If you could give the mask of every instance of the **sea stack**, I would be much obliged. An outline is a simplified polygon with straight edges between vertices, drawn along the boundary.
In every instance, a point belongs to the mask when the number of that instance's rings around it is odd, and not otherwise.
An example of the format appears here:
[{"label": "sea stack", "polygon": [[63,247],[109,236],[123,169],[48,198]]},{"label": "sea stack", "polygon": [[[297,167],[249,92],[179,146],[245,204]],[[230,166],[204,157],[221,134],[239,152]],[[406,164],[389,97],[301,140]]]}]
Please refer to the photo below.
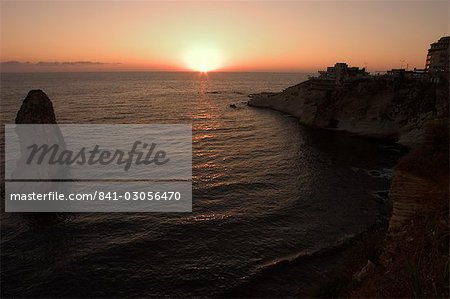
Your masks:
[{"label": "sea stack", "polygon": [[[58,145],[60,150],[66,150],[66,145],[65,141],[57,122],[52,103],[48,96],[41,90],[31,90],[23,102],[16,116],[15,123],[17,124],[15,131],[19,139],[20,149],[21,154],[17,162],[16,167],[11,176],[12,179],[25,179],[48,180],[56,177],[63,179],[68,178],[69,175],[68,166],[54,165],[46,160],[41,164],[31,163],[27,162],[30,152],[30,146],[37,145],[44,145],[49,146]],[[30,185],[24,184],[21,188],[23,189]],[[54,186],[47,184],[50,189],[48,191]],[[29,126],[33,124],[37,126]]]},{"label": "sea stack", "polygon": [[15,121],[16,124],[57,124],[52,102],[46,94],[41,90],[32,90],[29,91],[20,108],[16,116]]}]

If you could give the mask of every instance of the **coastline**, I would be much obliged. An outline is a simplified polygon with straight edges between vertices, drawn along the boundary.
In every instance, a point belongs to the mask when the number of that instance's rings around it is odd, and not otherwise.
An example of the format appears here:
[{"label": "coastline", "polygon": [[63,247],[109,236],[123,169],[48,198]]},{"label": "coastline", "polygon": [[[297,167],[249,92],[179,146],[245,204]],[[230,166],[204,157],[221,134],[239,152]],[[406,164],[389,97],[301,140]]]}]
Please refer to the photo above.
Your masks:
[{"label": "coastline", "polygon": [[399,144],[409,147],[419,144],[424,140],[425,128],[428,122],[435,118],[448,113],[448,82],[442,81],[437,84],[425,80],[405,79],[398,80],[395,78],[379,76],[371,80],[353,81],[344,87],[335,86],[331,89],[318,87],[310,79],[288,88],[278,93],[263,93],[249,95],[250,99],[247,104],[251,107],[268,108],[294,116],[303,124],[307,126],[333,130],[344,131],[363,137],[393,140]]},{"label": "coastline", "polygon": [[[260,275],[257,274],[253,280],[255,284],[246,285],[243,292],[227,293],[228,297],[240,297],[244,294],[249,297],[277,297],[283,294],[293,294],[304,297],[308,296],[309,289],[319,281],[323,280],[323,276],[327,276],[330,270],[342,266],[343,256],[353,247],[355,243],[360,242],[365,238],[365,234],[358,233],[347,235],[330,247],[311,252],[306,250],[299,253],[291,258],[282,260],[274,264],[269,265],[262,270]],[[44,118],[45,122],[54,121],[54,112],[52,109],[49,116],[47,110],[43,108],[49,105],[40,105],[36,108],[41,108],[39,113],[28,115],[29,119],[21,117],[22,120],[35,122]],[[293,283],[286,285],[289,280],[284,278],[289,278],[296,277],[302,283],[302,287]],[[386,222],[374,224],[373,229],[376,232],[380,226],[384,227]],[[340,143],[352,144],[347,137]],[[30,111],[34,106],[27,106],[22,111]],[[334,132],[324,132],[330,137],[331,135],[336,136]],[[313,129],[311,135],[317,136],[317,132]],[[272,279],[274,275],[278,278],[275,282]],[[311,273],[318,270],[318,265],[321,269],[316,273]],[[288,286],[294,286],[294,289],[289,289]],[[341,133],[343,135],[348,136],[351,134]],[[41,91],[37,94],[44,96]],[[360,140],[352,136],[351,139]],[[259,288],[258,286],[263,286],[268,288]],[[50,101],[46,95],[45,100]],[[268,292],[269,287],[273,292]],[[32,116],[38,118],[33,120]],[[286,293],[289,291],[293,291],[293,293]],[[296,270],[300,269],[300,274]],[[265,118],[261,120],[266,122]],[[291,271],[296,272],[293,275]],[[315,279],[311,278],[313,274]],[[369,229],[372,230],[372,225]],[[249,291],[251,293],[244,293]]]},{"label": "coastline", "polygon": [[[345,90],[335,91],[318,91],[311,88],[311,81],[308,80],[277,93],[266,93],[250,95],[249,106],[259,108],[267,108],[285,113],[297,118],[301,124],[322,129],[346,131],[362,137],[390,140],[394,139],[399,144],[407,147],[411,151],[400,159],[394,170],[389,196],[392,207],[392,212],[387,230],[375,244],[377,255],[371,259],[360,258],[342,257],[351,261],[342,263],[340,268],[313,291],[313,297],[396,297],[408,294],[412,297],[448,297],[449,292],[448,285],[448,249],[448,200],[449,196],[448,179],[448,84],[420,86],[422,83],[411,81],[397,83],[397,87],[384,80],[377,83],[358,83]],[[356,252],[366,250],[377,236],[370,233],[365,240],[353,247]],[[406,98],[399,102],[398,98],[406,95],[402,89],[411,87],[416,90],[415,96]],[[430,103],[428,110],[414,105],[414,101]],[[433,219],[439,223],[430,229],[429,219]],[[419,238],[421,248],[412,248]],[[360,100],[365,96],[369,98],[362,106]],[[434,98],[427,94],[427,88],[431,88]],[[433,267],[423,266],[425,258]],[[377,91],[372,88],[374,84],[383,87]],[[384,120],[379,117],[383,113],[390,116]],[[435,252],[434,256],[423,256],[430,251]],[[401,110],[408,110],[407,115]],[[393,282],[400,279],[400,283]]]}]

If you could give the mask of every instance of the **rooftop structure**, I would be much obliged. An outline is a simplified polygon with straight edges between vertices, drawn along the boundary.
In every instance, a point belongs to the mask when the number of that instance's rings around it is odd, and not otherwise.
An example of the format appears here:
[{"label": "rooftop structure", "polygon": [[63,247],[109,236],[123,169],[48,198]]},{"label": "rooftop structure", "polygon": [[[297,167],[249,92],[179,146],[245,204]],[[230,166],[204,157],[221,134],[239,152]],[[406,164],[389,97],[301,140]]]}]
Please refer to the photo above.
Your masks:
[{"label": "rooftop structure", "polygon": [[337,63],[331,67],[327,67],[327,71],[319,71],[319,76],[311,78],[312,86],[314,89],[329,90],[335,89],[337,87],[341,87],[356,80],[367,79],[373,78],[369,74],[364,68],[354,67],[350,67],[345,63]]}]

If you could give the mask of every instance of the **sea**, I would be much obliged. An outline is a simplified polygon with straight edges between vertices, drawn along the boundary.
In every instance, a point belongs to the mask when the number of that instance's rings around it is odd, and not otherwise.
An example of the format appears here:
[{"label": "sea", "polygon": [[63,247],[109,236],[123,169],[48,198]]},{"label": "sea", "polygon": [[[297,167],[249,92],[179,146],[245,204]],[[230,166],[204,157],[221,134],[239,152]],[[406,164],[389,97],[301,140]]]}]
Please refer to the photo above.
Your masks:
[{"label": "sea", "polygon": [[261,92],[276,92],[306,80],[309,74],[295,73],[212,73],[207,74],[175,72],[104,72],[94,73],[1,73],[1,124],[14,123],[15,116],[29,90],[42,88],[52,100],[58,124],[192,124],[193,155],[192,160],[193,204],[191,213],[67,213],[61,214],[5,213],[2,204],[1,223],[1,297],[108,297],[185,297],[269,296],[274,297],[303,295],[313,283],[324,279],[324,275],[336,264],[336,252],[349,241],[368,231],[386,227],[391,208],[387,196],[393,168],[400,151],[394,146],[380,141],[360,138],[346,133],[303,127],[297,119],[275,111],[247,106],[248,95]]}]

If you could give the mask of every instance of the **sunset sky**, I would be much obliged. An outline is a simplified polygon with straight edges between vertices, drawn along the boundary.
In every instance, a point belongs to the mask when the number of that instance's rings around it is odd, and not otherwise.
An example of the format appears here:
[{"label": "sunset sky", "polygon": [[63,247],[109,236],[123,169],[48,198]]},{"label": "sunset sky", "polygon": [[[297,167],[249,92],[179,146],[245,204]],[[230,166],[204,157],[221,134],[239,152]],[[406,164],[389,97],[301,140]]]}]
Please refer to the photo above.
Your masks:
[{"label": "sunset sky", "polygon": [[[27,70],[189,70],[247,71],[315,71],[339,61],[359,66],[366,66],[372,71],[405,66],[423,68],[429,44],[449,33],[449,1],[365,1],[211,2],[104,1],[100,2],[76,1],[72,2],[16,1],[1,1],[1,45],[0,59],[3,63],[2,71]],[[7,61],[31,62],[27,65],[6,63]],[[32,65],[40,61],[40,66]]]}]

